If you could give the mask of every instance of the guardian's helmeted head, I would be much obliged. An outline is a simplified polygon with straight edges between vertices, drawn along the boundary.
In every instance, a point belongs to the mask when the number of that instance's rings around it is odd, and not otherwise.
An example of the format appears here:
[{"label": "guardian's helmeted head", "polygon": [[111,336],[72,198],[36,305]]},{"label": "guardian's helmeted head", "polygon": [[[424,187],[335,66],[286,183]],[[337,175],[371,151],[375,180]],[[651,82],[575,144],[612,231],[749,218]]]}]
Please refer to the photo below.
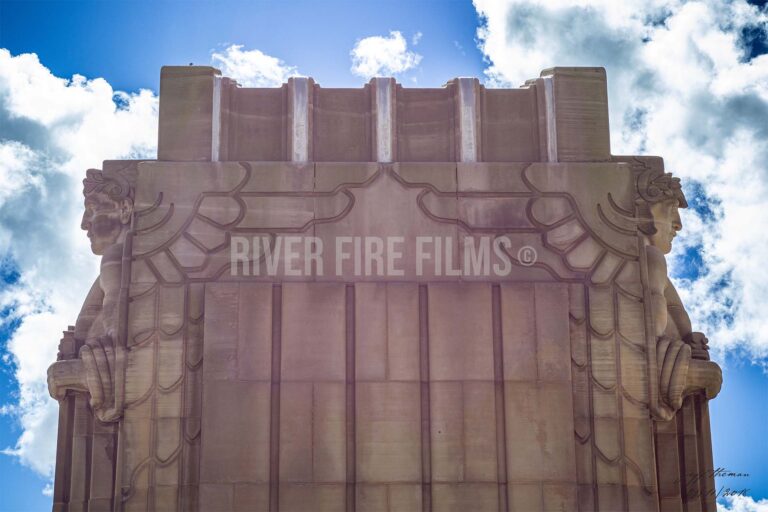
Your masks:
[{"label": "guardian's helmeted head", "polygon": [[102,171],[95,169],[88,169],[83,184],[85,211],[82,218],[81,228],[86,231],[94,254],[102,255],[107,248],[123,241],[130,226],[134,203],[135,172],[131,169]]},{"label": "guardian's helmeted head", "polygon": [[640,222],[639,230],[647,236],[650,243],[667,255],[671,250],[673,239],[682,228],[682,223],[679,213],[679,208],[687,208],[688,204],[681,186],[680,179],[662,171],[653,169],[648,169],[637,176],[637,186],[640,197],[637,202]]}]

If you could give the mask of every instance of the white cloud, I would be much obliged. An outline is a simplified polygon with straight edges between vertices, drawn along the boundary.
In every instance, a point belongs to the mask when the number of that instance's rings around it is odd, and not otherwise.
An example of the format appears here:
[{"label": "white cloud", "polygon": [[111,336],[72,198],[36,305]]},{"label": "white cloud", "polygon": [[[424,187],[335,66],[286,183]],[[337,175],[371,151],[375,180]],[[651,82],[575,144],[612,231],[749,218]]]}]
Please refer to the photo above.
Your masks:
[{"label": "white cloud", "polygon": [[724,498],[726,503],[717,502],[717,512],[768,512],[768,499],[763,499],[756,501],[752,498],[747,496],[741,496],[737,495]]},{"label": "white cloud", "polygon": [[15,446],[6,448],[4,452],[18,457],[21,462],[45,476],[51,476],[55,457],[57,405],[47,394],[46,369],[55,358],[61,331],[74,322],[86,293],[97,273],[98,259],[90,253],[86,238],[80,229],[82,179],[87,167],[101,168],[102,160],[120,158],[155,158],[157,136],[157,97],[150,91],[127,93],[116,91],[102,78],[90,80],[76,74],[71,80],[56,77],[32,54],[12,56],[6,49],[0,49],[0,258],[8,258],[21,274],[18,283],[0,286],[0,310],[10,311],[10,316],[0,321],[21,321],[8,343],[4,362],[13,361],[20,392],[16,403],[3,405],[1,412],[14,415],[20,421],[22,432]]},{"label": "white cloud", "polygon": [[[480,48],[489,61],[486,71],[489,84],[518,85],[551,66],[605,66],[608,76],[612,150],[614,154],[651,154],[664,156],[667,169],[682,177],[692,207],[683,213],[685,226],[671,260],[678,287],[696,328],[707,334],[716,357],[722,357],[725,350],[745,349],[753,359],[764,362],[768,354],[768,317],[763,310],[768,300],[768,275],[764,263],[768,257],[768,239],[763,232],[768,223],[768,54],[749,59],[740,35],[746,27],[768,28],[768,14],[742,0],[670,0],[594,1],[578,0],[536,1],[514,0],[473,0],[483,22],[478,32]],[[681,260],[688,249],[688,256],[698,251],[702,259],[701,272],[686,279]]]},{"label": "white cloud", "polygon": [[[389,36],[373,36],[364,38],[357,41],[350,53],[352,62],[351,73],[366,78],[396,75],[415,68],[421,63],[422,56],[417,53],[408,50],[406,40],[399,31],[390,31]],[[416,45],[422,34],[417,32],[412,44]]]},{"label": "white cloud", "polygon": [[251,50],[243,50],[243,45],[230,45],[222,53],[212,52],[212,63],[221,70],[223,75],[235,79],[241,85],[245,87],[277,87],[286,82],[289,77],[300,76],[296,67],[285,64],[282,60],[268,55],[257,49]]}]

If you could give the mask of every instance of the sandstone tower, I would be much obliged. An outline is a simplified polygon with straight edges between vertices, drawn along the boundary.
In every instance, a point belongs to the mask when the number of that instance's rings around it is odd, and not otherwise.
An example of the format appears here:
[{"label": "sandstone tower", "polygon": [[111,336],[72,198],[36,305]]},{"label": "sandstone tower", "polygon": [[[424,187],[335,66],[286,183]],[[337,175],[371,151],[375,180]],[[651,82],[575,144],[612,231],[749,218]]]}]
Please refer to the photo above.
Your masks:
[{"label": "sandstone tower", "polygon": [[[664,256],[681,225],[677,209],[687,205],[678,180],[665,173],[659,157],[611,155],[605,73],[602,68],[552,68],[517,89],[490,89],[467,77],[433,89],[407,89],[390,78],[375,78],[360,89],[323,88],[309,78],[294,78],[280,88],[243,88],[211,67],[163,67],[157,161],[110,161],[86,174],[84,228],[103,264],[75,325],[64,333],[58,360],[49,369],[50,393],[60,401],[54,511],[372,511],[715,510],[707,401],[720,391],[720,369],[709,360],[705,336],[694,331],[666,272]],[[375,250],[365,239],[398,239],[401,267],[396,273],[375,261],[362,273],[354,256],[339,258],[339,239]],[[325,248],[322,260],[280,249],[281,245],[307,238]],[[489,239],[491,272],[470,256]],[[421,258],[418,240],[430,240],[431,257]]]}]

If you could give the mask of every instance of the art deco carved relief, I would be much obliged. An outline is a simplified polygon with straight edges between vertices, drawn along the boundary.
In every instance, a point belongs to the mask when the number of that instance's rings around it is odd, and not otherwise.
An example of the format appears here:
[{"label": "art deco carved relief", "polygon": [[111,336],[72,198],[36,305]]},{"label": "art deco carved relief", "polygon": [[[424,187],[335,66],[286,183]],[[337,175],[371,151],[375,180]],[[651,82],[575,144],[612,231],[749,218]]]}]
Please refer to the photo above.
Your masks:
[{"label": "art deco carved relief", "polygon": [[[124,369],[126,353],[120,331],[121,308],[128,308],[124,295],[127,289],[123,280],[125,265],[129,264],[130,244],[126,244],[133,216],[135,181],[135,167],[130,165],[106,172],[90,168],[84,181],[85,211],[83,215],[81,227],[87,233],[93,253],[101,257],[100,273],[87,297],[76,327],[82,337],[78,358],[58,362],[50,367],[48,381],[51,395],[58,399],[64,398],[68,390],[88,392],[92,409],[101,421],[115,421],[121,416],[124,393]],[[125,321],[125,310],[121,319]]]},{"label": "art deco carved relief", "polygon": [[[62,402],[56,500],[62,511],[75,502],[119,510],[303,510],[309,502],[324,510],[366,508],[458,510],[648,510],[693,503],[679,484],[683,469],[668,461],[687,460],[690,467],[708,468],[708,435],[706,400],[718,395],[721,369],[709,359],[706,336],[695,331],[668,274],[665,258],[681,225],[678,209],[687,206],[678,180],[665,173],[660,159],[604,155],[607,133],[593,149],[579,132],[567,137],[576,116],[592,110],[560,108],[562,119],[531,117],[526,133],[543,161],[505,162],[327,162],[203,161],[197,142],[194,161],[182,161],[186,145],[175,135],[177,161],[106,162],[104,171],[87,171],[83,226],[103,264],[73,331],[65,335],[59,360],[49,370],[50,394]],[[313,236],[331,251],[326,263],[301,276],[249,273],[232,258],[235,237],[261,237],[271,243],[286,235]],[[334,272],[334,239],[359,236],[403,237],[404,273],[359,277],[347,263]],[[490,236],[512,263],[505,275],[476,275],[459,255],[466,243]],[[414,265],[417,237],[440,237],[458,267],[456,274],[441,273],[431,259],[422,274]],[[540,78],[513,99],[540,113],[548,101]],[[560,73],[554,94],[573,80],[604,81],[604,75],[568,68]],[[699,426],[696,450],[673,451],[689,419]],[[566,158],[545,160],[558,152],[543,124],[556,122]],[[209,85],[207,70],[173,69],[180,76],[190,73],[192,89]],[[522,249],[533,251],[536,261],[520,261]],[[440,90],[440,110],[454,89]],[[91,426],[82,433],[74,416]],[[413,146],[426,151],[420,134]],[[233,117],[223,133],[235,131]],[[701,497],[705,511],[715,505]],[[91,450],[101,438],[104,450]],[[293,81],[283,93],[295,94]],[[239,90],[227,83],[226,95]],[[207,127],[195,137],[211,136]]]}]

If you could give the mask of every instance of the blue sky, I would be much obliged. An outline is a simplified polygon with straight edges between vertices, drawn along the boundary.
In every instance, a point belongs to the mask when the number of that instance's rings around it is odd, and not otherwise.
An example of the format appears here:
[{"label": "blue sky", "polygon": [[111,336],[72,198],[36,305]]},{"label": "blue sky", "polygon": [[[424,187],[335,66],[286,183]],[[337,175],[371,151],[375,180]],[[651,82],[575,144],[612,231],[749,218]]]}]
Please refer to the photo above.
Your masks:
[{"label": "blue sky", "polygon": [[359,86],[364,80],[350,74],[348,53],[358,39],[373,35],[385,35],[391,30],[398,30],[408,39],[418,32],[427,33],[418,46],[419,52],[429,56],[417,73],[422,86],[439,86],[452,77],[482,75],[482,55],[475,42],[477,23],[475,10],[469,1],[302,1],[190,2],[168,1],[148,2],[126,1],[107,2],[98,1],[38,2],[3,2],[2,45],[15,53],[34,51],[55,75],[67,77],[77,73],[91,77],[102,76],[118,90],[158,89],[160,66],[170,64],[209,64],[211,51],[233,43],[260,50],[269,55],[276,56],[328,87]]},{"label": "blue sky", "polygon": [[[0,370],[0,446],[16,454],[0,455],[0,510],[48,510],[51,500],[44,493],[53,408],[40,401],[44,393],[39,376],[54,356],[60,331],[72,321],[96,268],[77,227],[81,201],[78,183],[83,170],[105,159],[153,155],[160,66],[170,64],[212,64],[217,53],[241,82],[269,79],[264,62],[277,76],[296,70],[328,87],[358,87],[368,79],[364,72],[353,73],[350,52],[367,38],[378,36],[371,44],[402,43],[400,64],[368,60],[367,65],[391,70],[405,86],[439,86],[455,76],[478,76],[489,85],[516,85],[553,65],[601,65],[608,70],[613,153],[662,154],[670,170],[681,176],[692,207],[683,214],[685,229],[670,260],[676,281],[697,328],[709,335],[714,355],[724,367],[724,389],[711,406],[715,464],[751,476],[717,483],[736,488],[748,487],[754,500],[768,499],[768,442],[764,434],[768,416],[768,319],[763,310],[768,301],[768,242],[760,227],[768,224],[768,40],[765,2],[717,0],[596,1],[586,7],[580,1],[474,0],[247,1],[0,1],[0,63],[0,341],[4,355]],[[764,510],[751,503],[733,503],[733,510]]]}]

